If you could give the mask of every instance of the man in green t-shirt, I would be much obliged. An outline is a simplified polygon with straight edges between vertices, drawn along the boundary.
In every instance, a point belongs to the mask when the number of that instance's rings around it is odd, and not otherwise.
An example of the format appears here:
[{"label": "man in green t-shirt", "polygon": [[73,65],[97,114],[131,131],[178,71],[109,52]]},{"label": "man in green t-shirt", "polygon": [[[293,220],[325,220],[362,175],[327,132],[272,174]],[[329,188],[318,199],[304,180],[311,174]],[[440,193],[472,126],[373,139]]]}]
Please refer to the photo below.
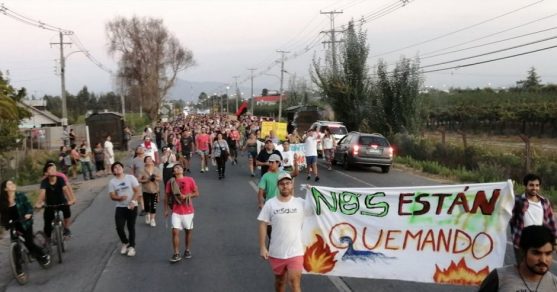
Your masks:
[{"label": "man in green t-shirt", "polygon": [[263,206],[265,201],[271,199],[277,195],[277,182],[279,173],[281,172],[279,168],[281,160],[282,160],[280,156],[276,154],[272,154],[267,161],[269,165],[268,171],[262,176],[259,182],[258,187],[259,187],[258,194],[258,207],[260,210]]}]

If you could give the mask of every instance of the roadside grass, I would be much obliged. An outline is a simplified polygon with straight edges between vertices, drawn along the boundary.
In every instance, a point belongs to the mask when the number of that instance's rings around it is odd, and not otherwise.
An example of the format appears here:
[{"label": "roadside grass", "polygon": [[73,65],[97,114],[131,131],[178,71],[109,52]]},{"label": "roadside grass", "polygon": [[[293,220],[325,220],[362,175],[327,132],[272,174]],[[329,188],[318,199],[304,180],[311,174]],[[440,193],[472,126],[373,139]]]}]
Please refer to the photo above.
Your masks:
[{"label": "roadside grass", "polygon": [[[478,183],[500,181],[504,181],[508,179],[503,173],[499,171],[499,167],[495,165],[485,164],[480,163],[478,170],[467,170],[463,168],[457,168],[455,169],[444,166],[435,161],[422,161],[414,159],[409,156],[397,156],[395,159],[395,163],[400,164],[433,176],[435,178],[454,181],[464,183]],[[557,204],[557,189],[554,187],[542,188],[542,194],[550,199],[553,204]],[[515,196],[524,193],[524,186],[522,186],[521,182],[513,181],[513,185]]]}]

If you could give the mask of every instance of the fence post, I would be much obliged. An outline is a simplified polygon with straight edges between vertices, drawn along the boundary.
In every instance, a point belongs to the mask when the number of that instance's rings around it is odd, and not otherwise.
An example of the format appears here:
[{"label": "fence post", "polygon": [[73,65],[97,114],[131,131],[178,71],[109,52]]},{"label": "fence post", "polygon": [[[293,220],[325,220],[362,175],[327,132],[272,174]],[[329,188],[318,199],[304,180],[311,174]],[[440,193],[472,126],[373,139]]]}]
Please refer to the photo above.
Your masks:
[{"label": "fence post", "polygon": [[443,146],[447,145],[446,144],[446,131],[445,127],[440,127],[438,131],[441,133],[441,141]]},{"label": "fence post", "polygon": [[531,152],[531,142],[528,136],[527,136],[523,134],[519,134],[520,137],[525,144],[525,169],[526,173],[529,173],[531,169],[531,159],[532,161]]},{"label": "fence post", "polygon": [[462,137],[464,149],[467,149],[467,136],[465,132],[461,130],[457,130],[457,133],[461,135]]}]

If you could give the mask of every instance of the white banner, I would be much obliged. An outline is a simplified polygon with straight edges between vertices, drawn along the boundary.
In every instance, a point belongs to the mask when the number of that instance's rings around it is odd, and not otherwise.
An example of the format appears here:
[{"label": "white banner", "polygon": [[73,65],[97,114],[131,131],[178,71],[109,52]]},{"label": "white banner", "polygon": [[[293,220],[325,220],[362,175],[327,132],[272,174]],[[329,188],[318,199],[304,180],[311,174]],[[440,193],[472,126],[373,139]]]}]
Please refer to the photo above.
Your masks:
[{"label": "white banner", "polygon": [[315,213],[304,222],[304,268],[306,273],[340,276],[399,280],[467,285],[479,285],[491,270],[503,265],[507,242],[506,231],[514,202],[513,184],[509,181],[496,183],[386,188],[346,188],[312,187],[307,189],[306,202],[312,206]]}]

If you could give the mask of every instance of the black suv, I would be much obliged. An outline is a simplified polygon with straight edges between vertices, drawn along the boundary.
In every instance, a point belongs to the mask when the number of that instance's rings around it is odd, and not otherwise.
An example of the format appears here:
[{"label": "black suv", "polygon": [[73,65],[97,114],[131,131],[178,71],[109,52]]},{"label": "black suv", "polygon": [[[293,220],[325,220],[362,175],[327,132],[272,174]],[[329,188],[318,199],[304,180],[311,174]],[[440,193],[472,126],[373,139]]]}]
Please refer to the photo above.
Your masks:
[{"label": "black suv", "polygon": [[374,133],[372,134],[356,132],[350,132],[338,142],[334,152],[334,158],[333,163],[339,163],[343,165],[345,169],[349,169],[353,165],[378,166],[381,168],[383,173],[389,173],[393,160],[393,149],[387,139],[380,134]]}]

